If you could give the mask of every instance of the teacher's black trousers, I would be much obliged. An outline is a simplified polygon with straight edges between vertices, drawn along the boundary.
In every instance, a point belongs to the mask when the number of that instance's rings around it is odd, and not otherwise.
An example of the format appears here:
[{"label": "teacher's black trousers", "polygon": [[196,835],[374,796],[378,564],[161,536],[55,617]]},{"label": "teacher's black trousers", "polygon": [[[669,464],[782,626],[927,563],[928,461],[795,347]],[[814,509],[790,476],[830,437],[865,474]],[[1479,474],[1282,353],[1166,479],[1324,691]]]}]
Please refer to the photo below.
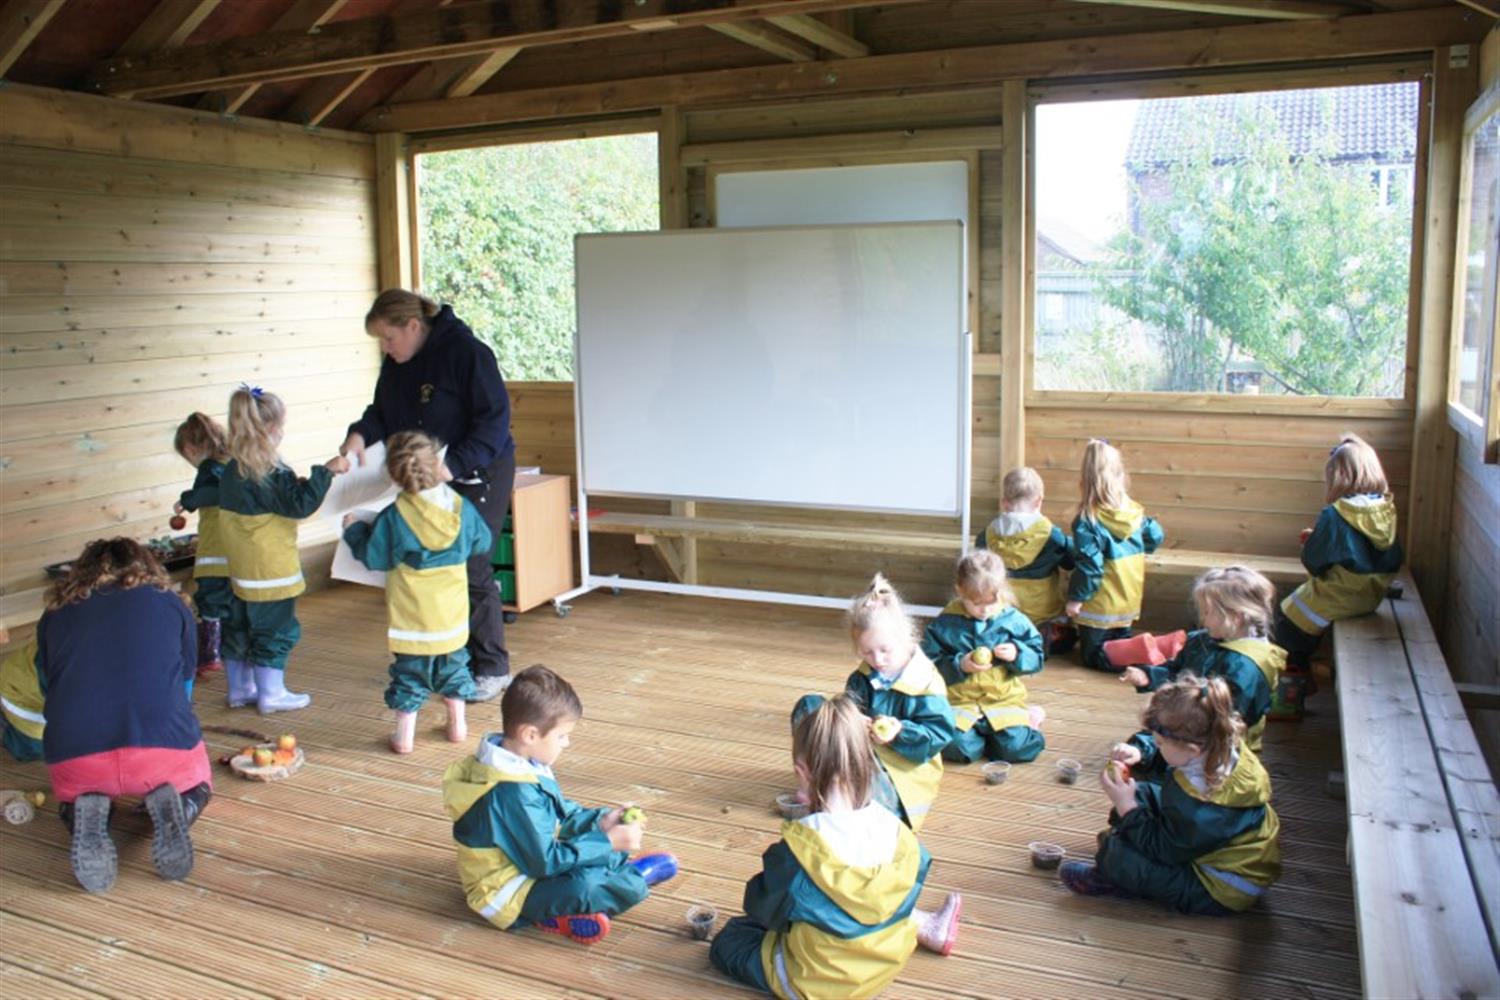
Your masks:
[{"label": "teacher's black trousers", "polygon": [[[468,649],[470,656],[470,669],[475,678],[503,676],[510,672],[509,657],[505,642],[503,609],[499,590],[494,578],[490,550],[470,559],[467,564],[470,612]],[[469,484],[452,481],[451,487],[473,505],[498,541],[509,508],[516,468],[514,451],[480,471],[480,483]]]}]

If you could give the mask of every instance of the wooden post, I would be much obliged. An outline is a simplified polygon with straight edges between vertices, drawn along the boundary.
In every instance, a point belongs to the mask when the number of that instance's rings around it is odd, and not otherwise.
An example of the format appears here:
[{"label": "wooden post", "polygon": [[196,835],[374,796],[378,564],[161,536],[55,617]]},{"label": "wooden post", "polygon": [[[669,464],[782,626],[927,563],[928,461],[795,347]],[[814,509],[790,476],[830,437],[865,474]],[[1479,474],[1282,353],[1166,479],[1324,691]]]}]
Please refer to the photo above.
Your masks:
[{"label": "wooden post", "polygon": [[1025,418],[1024,385],[1027,329],[1026,264],[1030,248],[1026,246],[1028,192],[1026,188],[1026,135],[1027,97],[1025,80],[1007,80],[1002,89],[1002,165],[1001,240],[1000,423],[1000,474],[1025,463]]},{"label": "wooden post", "polygon": [[[685,174],[680,153],[684,141],[682,112],[677,106],[662,108],[658,130],[660,227],[664,230],[688,227],[689,213]],[[681,583],[698,584],[697,540],[691,536],[676,539],[658,538],[657,542],[669,567]],[[696,517],[696,501],[672,501],[670,507],[672,516]]]},{"label": "wooden post", "polygon": [[379,285],[382,289],[396,287],[413,288],[410,218],[408,200],[406,135],[399,133],[381,133],[376,136],[376,207]]},{"label": "wooden post", "polygon": [[1447,536],[1451,514],[1456,436],[1447,423],[1451,322],[1464,113],[1476,95],[1478,45],[1437,48],[1434,59],[1431,124],[1427,168],[1427,193],[1420,301],[1411,302],[1411,308],[1420,310],[1410,484],[1411,508],[1408,518],[1407,559],[1430,616],[1442,629],[1449,557]]}]

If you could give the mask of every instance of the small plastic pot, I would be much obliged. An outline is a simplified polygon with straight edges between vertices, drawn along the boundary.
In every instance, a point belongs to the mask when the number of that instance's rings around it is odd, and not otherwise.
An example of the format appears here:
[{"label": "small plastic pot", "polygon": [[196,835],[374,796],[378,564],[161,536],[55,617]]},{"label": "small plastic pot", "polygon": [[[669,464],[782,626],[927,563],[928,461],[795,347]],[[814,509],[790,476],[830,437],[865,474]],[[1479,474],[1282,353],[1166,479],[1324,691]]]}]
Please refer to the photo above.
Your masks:
[{"label": "small plastic pot", "polygon": [[1011,764],[1003,761],[992,761],[983,765],[982,771],[986,784],[995,785],[1003,784],[1008,778],[1011,768]]},{"label": "small plastic pot", "polygon": [[693,938],[697,940],[709,940],[718,918],[717,910],[712,906],[705,904],[698,904],[688,908],[686,912],[686,920],[689,926]]},{"label": "small plastic pot", "polygon": [[807,804],[799,799],[797,792],[779,794],[776,798],[776,807],[779,813],[786,819],[795,820],[801,819],[808,815],[809,808]]},{"label": "small plastic pot", "polygon": [[1058,761],[1057,765],[1058,773],[1058,778],[1062,783],[1071,785],[1076,783],[1084,766],[1077,760],[1064,758]]},{"label": "small plastic pot", "polygon": [[1041,870],[1056,870],[1067,853],[1061,845],[1037,841],[1028,844],[1032,865]]}]

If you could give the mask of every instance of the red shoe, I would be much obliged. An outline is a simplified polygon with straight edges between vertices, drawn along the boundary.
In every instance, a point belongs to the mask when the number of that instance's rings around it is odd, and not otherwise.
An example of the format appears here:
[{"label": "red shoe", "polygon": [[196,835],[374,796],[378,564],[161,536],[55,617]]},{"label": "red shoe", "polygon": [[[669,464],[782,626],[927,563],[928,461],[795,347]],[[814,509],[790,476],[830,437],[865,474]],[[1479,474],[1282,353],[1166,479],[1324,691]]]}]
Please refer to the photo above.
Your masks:
[{"label": "red shoe", "polygon": [[1188,633],[1184,630],[1178,630],[1167,634],[1154,637],[1156,650],[1164,658],[1163,662],[1174,659],[1186,644]]},{"label": "red shoe", "polygon": [[609,934],[611,925],[608,915],[602,912],[595,913],[548,918],[538,923],[537,927],[544,932],[558,934],[581,944],[592,944],[601,940]]},{"label": "red shoe", "polygon": [[1129,666],[1148,665],[1158,665],[1166,661],[1157,651],[1152,635],[1148,633],[1139,633],[1127,638],[1107,641],[1103,645],[1104,655],[1108,662],[1118,670],[1122,670]]}]

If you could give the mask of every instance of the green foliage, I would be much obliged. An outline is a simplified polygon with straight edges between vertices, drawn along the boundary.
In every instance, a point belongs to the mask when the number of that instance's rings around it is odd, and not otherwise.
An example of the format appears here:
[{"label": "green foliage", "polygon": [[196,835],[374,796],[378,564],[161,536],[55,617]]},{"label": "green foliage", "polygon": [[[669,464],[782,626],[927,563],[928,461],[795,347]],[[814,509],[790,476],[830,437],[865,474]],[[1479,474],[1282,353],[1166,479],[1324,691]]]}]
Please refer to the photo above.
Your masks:
[{"label": "green foliage", "polygon": [[[1384,206],[1365,166],[1335,163],[1331,136],[1312,155],[1293,157],[1270,112],[1236,122],[1184,120],[1189,140],[1182,158],[1140,194],[1137,230],[1114,239],[1111,269],[1133,272],[1127,281],[1100,279],[1100,294],[1110,305],[1145,325],[1161,347],[1168,391],[1222,391],[1234,355],[1253,357],[1287,393],[1341,396],[1400,396],[1402,388],[1402,350],[1406,337],[1411,205]],[[1215,131],[1238,129],[1232,148],[1248,151],[1228,164],[1214,159]]]},{"label": "green foliage", "polygon": [[1147,391],[1157,388],[1152,360],[1141,356],[1134,348],[1128,333],[1119,322],[1111,323],[1104,318],[1093,329],[1069,331],[1066,336],[1039,337],[1037,342],[1034,375],[1035,384],[1048,389],[1064,391],[1098,391],[1102,387],[1115,392]]},{"label": "green foliage", "polygon": [[573,238],[577,233],[652,230],[659,226],[656,136],[647,134],[493,147],[427,155],[420,160],[419,199],[422,214],[421,283],[424,293],[447,304],[494,350],[505,378],[519,380],[570,380],[575,326]]}]

